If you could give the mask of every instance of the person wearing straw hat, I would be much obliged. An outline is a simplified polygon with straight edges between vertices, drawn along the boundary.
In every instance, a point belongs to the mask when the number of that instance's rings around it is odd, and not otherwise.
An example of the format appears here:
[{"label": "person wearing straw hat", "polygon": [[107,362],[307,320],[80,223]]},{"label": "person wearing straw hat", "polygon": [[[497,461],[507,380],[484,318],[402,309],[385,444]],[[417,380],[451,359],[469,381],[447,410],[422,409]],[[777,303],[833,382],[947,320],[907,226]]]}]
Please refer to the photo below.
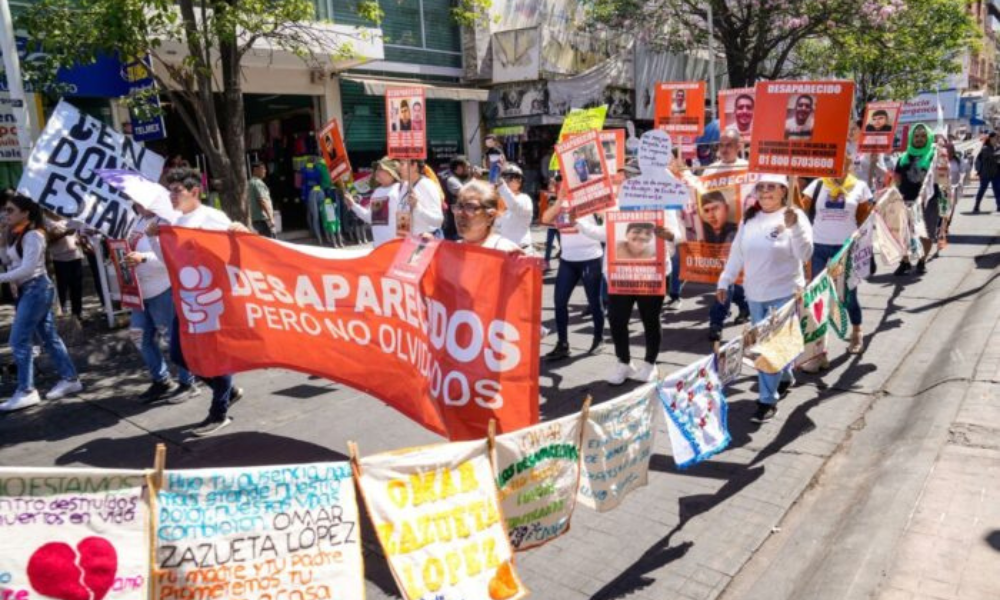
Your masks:
[{"label": "person wearing straw hat", "polygon": [[[762,174],[756,185],[756,203],[749,207],[744,216],[744,221],[732,244],[729,257],[719,281],[716,296],[720,303],[727,301],[728,291],[741,272],[744,271],[744,287],[754,325],[765,320],[770,310],[782,307],[806,284],[803,262],[811,259],[813,251],[812,229],[808,219],[802,211],[791,206],[789,180],[785,175]],[[759,398],[753,421],[761,423],[769,421],[777,415],[777,403],[794,382],[791,364],[775,374],[758,373]]]},{"label": "person wearing straw hat", "polygon": [[374,178],[379,186],[372,194],[369,206],[364,208],[350,193],[345,191],[344,198],[353,213],[366,223],[371,224],[373,243],[376,248],[396,238],[396,211],[399,200],[400,184],[401,178],[398,161],[385,157],[373,164]]}]

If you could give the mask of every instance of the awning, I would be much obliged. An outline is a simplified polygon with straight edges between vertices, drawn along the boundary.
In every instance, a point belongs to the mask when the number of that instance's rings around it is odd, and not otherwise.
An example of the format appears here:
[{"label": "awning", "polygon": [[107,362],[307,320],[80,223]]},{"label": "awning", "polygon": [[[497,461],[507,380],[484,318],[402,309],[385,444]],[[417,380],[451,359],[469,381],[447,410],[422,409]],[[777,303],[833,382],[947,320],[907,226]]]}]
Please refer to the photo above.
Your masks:
[{"label": "awning", "polygon": [[415,87],[424,88],[426,98],[433,99],[487,102],[489,90],[474,88],[450,87],[433,84],[403,80],[366,78],[351,76],[342,76],[343,80],[354,82],[363,85],[365,95],[384,96],[387,87]]}]

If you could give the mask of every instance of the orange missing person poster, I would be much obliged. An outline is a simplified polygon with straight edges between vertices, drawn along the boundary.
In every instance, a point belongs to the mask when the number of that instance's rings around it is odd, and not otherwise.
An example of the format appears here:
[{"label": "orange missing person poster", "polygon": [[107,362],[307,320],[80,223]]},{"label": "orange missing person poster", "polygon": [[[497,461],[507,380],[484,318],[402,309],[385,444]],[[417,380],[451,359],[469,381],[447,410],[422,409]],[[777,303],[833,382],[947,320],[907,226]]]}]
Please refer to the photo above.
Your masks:
[{"label": "orange missing person poster", "polygon": [[419,87],[387,87],[385,93],[386,106],[385,110],[386,120],[388,154],[389,158],[406,159],[425,159],[427,155],[426,130],[426,102],[424,89]]},{"label": "orange missing person poster", "polygon": [[661,82],[656,84],[655,93],[655,127],[672,134],[698,137],[704,133],[705,121],[705,109],[706,85],[704,81],[696,82]]},{"label": "orange missing person poster", "polygon": [[899,118],[903,102],[886,101],[867,103],[859,143],[859,151],[869,153],[886,153],[892,151]]},{"label": "orange missing person poster", "polygon": [[318,146],[333,181],[339,180],[351,173],[351,168],[338,121],[334,118],[329,121],[317,135]]},{"label": "orange missing person poster", "polygon": [[751,138],[750,171],[812,177],[838,177],[846,174],[847,142],[852,112],[855,86],[852,81],[779,81],[761,82],[756,85],[756,99],[757,107]]},{"label": "orange missing person poster", "polygon": [[[612,169],[612,173],[616,173],[624,169],[626,160],[625,143],[626,133],[624,129],[612,129],[599,131],[599,136],[604,152],[606,162]],[[565,141],[581,133],[566,133],[561,136],[560,141]]]},{"label": "orange missing person poster", "polygon": [[568,192],[569,210],[575,219],[615,206],[615,193],[599,132],[592,131],[574,136],[556,145],[555,150],[559,161],[564,183]]},{"label": "orange missing person poster", "polygon": [[613,211],[606,213],[607,243],[607,276],[609,293],[619,295],[666,295],[666,246],[664,241],[655,235],[655,228],[664,226],[664,210],[641,211]]},{"label": "orange missing person poster", "polygon": [[756,103],[754,88],[734,88],[736,89],[721,90],[718,94],[718,100],[720,124],[720,131],[724,131],[731,127],[736,129],[740,134],[743,143],[750,143]]},{"label": "orange missing person poster", "polygon": [[682,280],[703,283],[716,284],[721,275],[740,224],[744,208],[748,202],[758,175],[742,169],[737,171],[701,176],[697,188],[697,213],[694,220],[695,239],[679,245],[680,275]]}]

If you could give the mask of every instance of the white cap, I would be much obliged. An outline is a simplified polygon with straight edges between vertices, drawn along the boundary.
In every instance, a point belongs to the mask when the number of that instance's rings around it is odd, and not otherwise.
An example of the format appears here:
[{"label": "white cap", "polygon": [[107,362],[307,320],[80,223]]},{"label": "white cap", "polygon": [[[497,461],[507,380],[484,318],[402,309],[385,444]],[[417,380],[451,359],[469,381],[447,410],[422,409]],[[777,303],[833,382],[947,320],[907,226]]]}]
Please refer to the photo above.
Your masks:
[{"label": "white cap", "polygon": [[788,178],[784,175],[767,173],[764,173],[759,175],[758,183],[775,183],[781,185],[787,189],[789,186]]},{"label": "white cap", "polygon": [[519,177],[523,178],[523,172],[519,166],[513,163],[507,163],[502,170],[501,175],[515,175]]}]

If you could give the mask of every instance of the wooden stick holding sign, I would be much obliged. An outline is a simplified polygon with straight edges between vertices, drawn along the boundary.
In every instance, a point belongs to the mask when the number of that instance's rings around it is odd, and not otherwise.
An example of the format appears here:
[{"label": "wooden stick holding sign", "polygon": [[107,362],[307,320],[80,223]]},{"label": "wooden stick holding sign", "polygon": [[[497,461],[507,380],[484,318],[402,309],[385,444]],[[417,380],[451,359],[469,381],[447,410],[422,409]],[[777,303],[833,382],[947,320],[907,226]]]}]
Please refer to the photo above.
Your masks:
[{"label": "wooden stick holding sign", "polygon": [[152,575],[148,591],[150,600],[155,600],[157,596],[157,589],[158,573],[156,565],[157,513],[157,499],[159,491],[162,487],[166,460],[166,446],[162,443],[158,443],[155,448],[154,463],[152,471],[146,473],[146,479],[148,494],[148,500],[150,512],[149,523],[149,562]]}]

